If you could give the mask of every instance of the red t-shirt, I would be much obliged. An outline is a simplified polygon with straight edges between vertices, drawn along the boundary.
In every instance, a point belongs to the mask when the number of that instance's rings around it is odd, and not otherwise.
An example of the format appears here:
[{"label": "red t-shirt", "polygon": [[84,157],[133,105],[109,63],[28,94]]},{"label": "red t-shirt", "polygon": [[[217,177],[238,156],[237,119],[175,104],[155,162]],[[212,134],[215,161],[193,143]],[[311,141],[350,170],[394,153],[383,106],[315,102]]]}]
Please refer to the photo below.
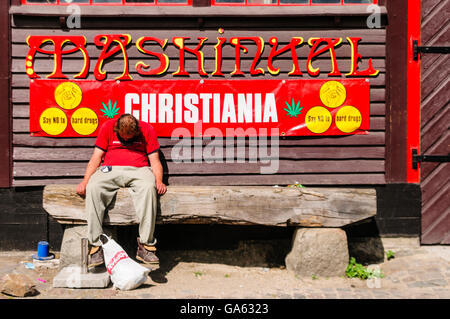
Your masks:
[{"label": "red t-shirt", "polygon": [[113,130],[115,124],[118,119],[112,119],[103,124],[96,139],[95,146],[106,152],[103,161],[102,165],[107,166],[127,166],[140,167],[149,166],[148,155],[159,150],[159,144],[157,138],[156,132],[152,126],[145,122],[139,122],[141,136],[129,145],[123,145]]}]

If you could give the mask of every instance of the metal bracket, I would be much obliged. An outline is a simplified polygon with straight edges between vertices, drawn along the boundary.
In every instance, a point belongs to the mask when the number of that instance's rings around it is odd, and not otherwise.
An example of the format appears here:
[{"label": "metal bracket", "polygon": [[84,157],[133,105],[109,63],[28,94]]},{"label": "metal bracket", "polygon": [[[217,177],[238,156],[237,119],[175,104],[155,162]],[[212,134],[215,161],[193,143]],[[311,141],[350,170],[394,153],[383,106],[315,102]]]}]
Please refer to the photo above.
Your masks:
[{"label": "metal bracket", "polygon": [[87,274],[88,272],[88,239],[86,238],[81,238],[81,273],[83,274]]},{"label": "metal bracket", "polygon": [[446,46],[419,46],[418,44],[418,40],[413,40],[413,60],[417,61],[419,57],[419,54],[424,53],[433,53],[446,54],[450,54],[450,47]]},{"label": "metal bracket", "polygon": [[418,167],[418,163],[423,162],[450,162],[450,155],[419,155],[417,151],[417,149],[412,149],[412,165],[413,169],[417,169]]}]

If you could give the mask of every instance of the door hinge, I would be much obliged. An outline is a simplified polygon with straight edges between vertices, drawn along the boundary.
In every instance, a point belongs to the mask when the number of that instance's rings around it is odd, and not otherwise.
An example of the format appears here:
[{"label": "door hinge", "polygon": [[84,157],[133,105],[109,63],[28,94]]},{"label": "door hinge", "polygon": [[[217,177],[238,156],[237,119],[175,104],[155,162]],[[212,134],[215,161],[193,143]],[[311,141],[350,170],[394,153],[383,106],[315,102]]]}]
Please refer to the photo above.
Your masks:
[{"label": "door hinge", "polygon": [[417,61],[419,57],[419,54],[424,53],[432,53],[445,54],[449,54],[450,52],[450,47],[446,46],[419,46],[418,44],[418,40],[413,40],[413,60]]},{"label": "door hinge", "polygon": [[419,155],[417,151],[417,149],[412,149],[412,165],[413,169],[417,169],[418,167],[418,163],[423,162],[450,162],[450,155]]}]

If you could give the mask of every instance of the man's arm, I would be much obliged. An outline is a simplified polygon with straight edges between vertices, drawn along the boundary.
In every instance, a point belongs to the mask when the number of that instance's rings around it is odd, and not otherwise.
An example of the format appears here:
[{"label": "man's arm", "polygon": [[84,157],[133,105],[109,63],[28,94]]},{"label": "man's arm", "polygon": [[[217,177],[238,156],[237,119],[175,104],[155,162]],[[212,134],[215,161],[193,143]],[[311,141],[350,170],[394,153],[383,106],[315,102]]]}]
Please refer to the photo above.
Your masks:
[{"label": "man's arm", "polygon": [[159,195],[163,195],[166,191],[167,189],[166,185],[162,182],[163,176],[163,168],[159,158],[159,152],[157,151],[149,155],[148,156],[153,173],[155,175],[156,185],[157,190]]},{"label": "man's arm", "polygon": [[86,191],[86,187],[89,181],[90,177],[94,174],[96,170],[99,166],[101,162],[102,158],[105,153],[104,151],[96,147],[95,146],[94,151],[88,164],[85,173],[83,181],[78,185],[76,190],[79,195],[81,196],[85,196]]}]

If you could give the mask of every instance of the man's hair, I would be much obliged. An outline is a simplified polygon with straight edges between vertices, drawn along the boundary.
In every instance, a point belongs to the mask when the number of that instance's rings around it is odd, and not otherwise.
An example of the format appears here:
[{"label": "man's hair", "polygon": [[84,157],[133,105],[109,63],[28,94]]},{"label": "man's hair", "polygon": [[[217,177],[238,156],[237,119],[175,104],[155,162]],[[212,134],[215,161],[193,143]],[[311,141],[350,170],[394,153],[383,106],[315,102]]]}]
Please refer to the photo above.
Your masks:
[{"label": "man's hair", "polygon": [[115,133],[122,134],[132,135],[135,137],[139,136],[140,134],[139,122],[138,121],[133,115],[126,113],[120,116],[115,125],[113,129]]}]

